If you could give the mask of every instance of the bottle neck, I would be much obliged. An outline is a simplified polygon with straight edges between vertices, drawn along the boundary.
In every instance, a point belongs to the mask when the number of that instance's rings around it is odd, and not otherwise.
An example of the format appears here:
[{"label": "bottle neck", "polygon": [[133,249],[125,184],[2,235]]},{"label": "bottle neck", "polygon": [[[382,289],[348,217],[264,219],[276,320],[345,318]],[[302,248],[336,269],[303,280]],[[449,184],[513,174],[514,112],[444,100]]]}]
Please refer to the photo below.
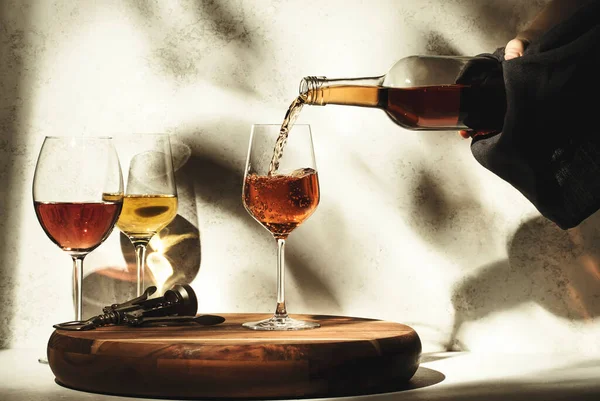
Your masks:
[{"label": "bottle neck", "polygon": [[384,81],[384,76],[346,79],[329,79],[322,77],[309,76],[301,79],[299,90],[300,96],[304,98],[305,103],[311,105],[324,105],[329,104],[350,105],[368,107],[376,107],[378,104],[378,92]]}]

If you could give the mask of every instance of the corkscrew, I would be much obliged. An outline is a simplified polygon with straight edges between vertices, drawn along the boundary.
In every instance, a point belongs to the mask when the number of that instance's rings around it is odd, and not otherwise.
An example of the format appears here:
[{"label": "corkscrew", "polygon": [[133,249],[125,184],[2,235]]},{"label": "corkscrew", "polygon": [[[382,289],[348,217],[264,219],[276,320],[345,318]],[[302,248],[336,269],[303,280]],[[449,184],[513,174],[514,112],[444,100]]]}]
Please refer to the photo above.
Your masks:
[{"label": "corkscrew", "polygon": [[139,326],[153,324],[167,324],[193,322],[205,325],[211,325],[223,322],[224,318],[217,316],[206,315],[196,317],[197,307],[198,307],[197,298],[192,288],[188,285],[176,285],[165,292],[163,296],[150,298],[158,289],[153,286],[147,288],[142,295],[123,303],[106,306],[102,309],[102,314],[93,317],[85,321],[74,321],[57,324],[52,327],[57,329],[78,331],[89,330],[108,325],[120,325]]}]

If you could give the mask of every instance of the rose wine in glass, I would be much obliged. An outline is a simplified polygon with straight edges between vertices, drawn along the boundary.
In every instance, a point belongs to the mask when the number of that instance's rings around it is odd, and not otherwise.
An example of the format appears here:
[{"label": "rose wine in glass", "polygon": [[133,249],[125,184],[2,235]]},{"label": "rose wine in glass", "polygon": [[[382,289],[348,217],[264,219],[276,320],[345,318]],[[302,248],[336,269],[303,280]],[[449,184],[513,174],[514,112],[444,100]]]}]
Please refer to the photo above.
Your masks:
[{"label": "rose wine in glass", "polygon": [[[277,301],[274,316],[263,321],[243,323],[244,327],[256,330],[301,330],[319,327],[318,323],[293,319],[288,315],[285,300],[285,275],[284,254],[285,242],[291,232],[313,214],[319,202],[319,183],[312,142],[310,125],[294,125],[290,132],[281,132],[281,125],[262,125],[254,124],[252,130],[246,165],[242,197],[245,208],[253,218],[271,233],[277,244]],[[274,144],[277,161],[273,164]],[[281,135],[285,135],[285,139],[281,141]]]},{"label": "rose wine in glass", "polygon": [[154,235],[166,227],[177,216],[178,202],[172,159],[170,140],[168,134],[135,134],[119,140],[118,145],[121,155],[121,160],[127,168],[126,191],[123,201],[123,208],[117,224],[118,229],[127,236],[136,249],[137,279],[136,292],[138,297],[145,291],[145,262],[147,245]]},{"label": "rose wine in glass", "polygon": [[123,183],[119,161],[111,137],[62,137],[54,136],[45,138],[38,157],[33,182],[33,197],[34,209],[40,224],[47,235],[57,246],[70,255],[73,261],[73,283],[74,319],[81,322],[83,314],[82,303],[83,262],[86,255],[95,249],[110,235],[121,211],[123,194]]}]

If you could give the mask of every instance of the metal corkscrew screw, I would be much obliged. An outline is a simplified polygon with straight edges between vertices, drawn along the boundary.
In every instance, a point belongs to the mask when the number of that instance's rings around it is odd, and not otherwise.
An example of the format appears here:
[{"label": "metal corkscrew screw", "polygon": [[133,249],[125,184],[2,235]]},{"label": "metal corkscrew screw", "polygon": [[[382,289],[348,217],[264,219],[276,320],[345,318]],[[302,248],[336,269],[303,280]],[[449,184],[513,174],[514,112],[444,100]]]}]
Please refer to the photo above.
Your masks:
[{"label": "metal corkscrew screw", "polygon": [[[150,298],[158,289],[153,286],[147,288],[142,295],[123,303],[106,306],[102,309],[103,314],[95,316],[85,321],[74,321],[57,324],[52,327],[57,329],[70,330],[88,330],[108,325],[122,325],[139,326],[150,323],[183,322],[194,321],[198,305],[196,296],[190,285],[175,285],[160,297]],[[220,323],[224,320],[210,319],[202,324],[215,324]]]}]

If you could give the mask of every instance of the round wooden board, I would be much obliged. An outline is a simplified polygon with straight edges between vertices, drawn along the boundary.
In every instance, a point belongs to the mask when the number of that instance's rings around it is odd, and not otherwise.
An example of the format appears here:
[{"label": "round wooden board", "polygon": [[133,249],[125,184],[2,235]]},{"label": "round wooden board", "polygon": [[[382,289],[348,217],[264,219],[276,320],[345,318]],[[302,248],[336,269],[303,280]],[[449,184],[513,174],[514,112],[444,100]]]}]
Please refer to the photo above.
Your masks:
[{"label": "round wooden board", "polygon": [[390,391],[400,388],[413,376],[419,365],[421,342],[416,332],[406,325],[378,320],[338,316],[294,315],[295,318],[320,322],[321,327],[313,330],[276,332],[255,331],[240,327],[243,322],[259,320],[270,316],[255,314],[221,314],[225,322],[212,326],[190,325],[182,326],[133,328],[124,326],[111,326],[82,332],[57,330],[50,337],[48,348],[48,362],[58,382],[68,387],[86,391],[120,395],[168,398],[290,398],[353,395]]}]

